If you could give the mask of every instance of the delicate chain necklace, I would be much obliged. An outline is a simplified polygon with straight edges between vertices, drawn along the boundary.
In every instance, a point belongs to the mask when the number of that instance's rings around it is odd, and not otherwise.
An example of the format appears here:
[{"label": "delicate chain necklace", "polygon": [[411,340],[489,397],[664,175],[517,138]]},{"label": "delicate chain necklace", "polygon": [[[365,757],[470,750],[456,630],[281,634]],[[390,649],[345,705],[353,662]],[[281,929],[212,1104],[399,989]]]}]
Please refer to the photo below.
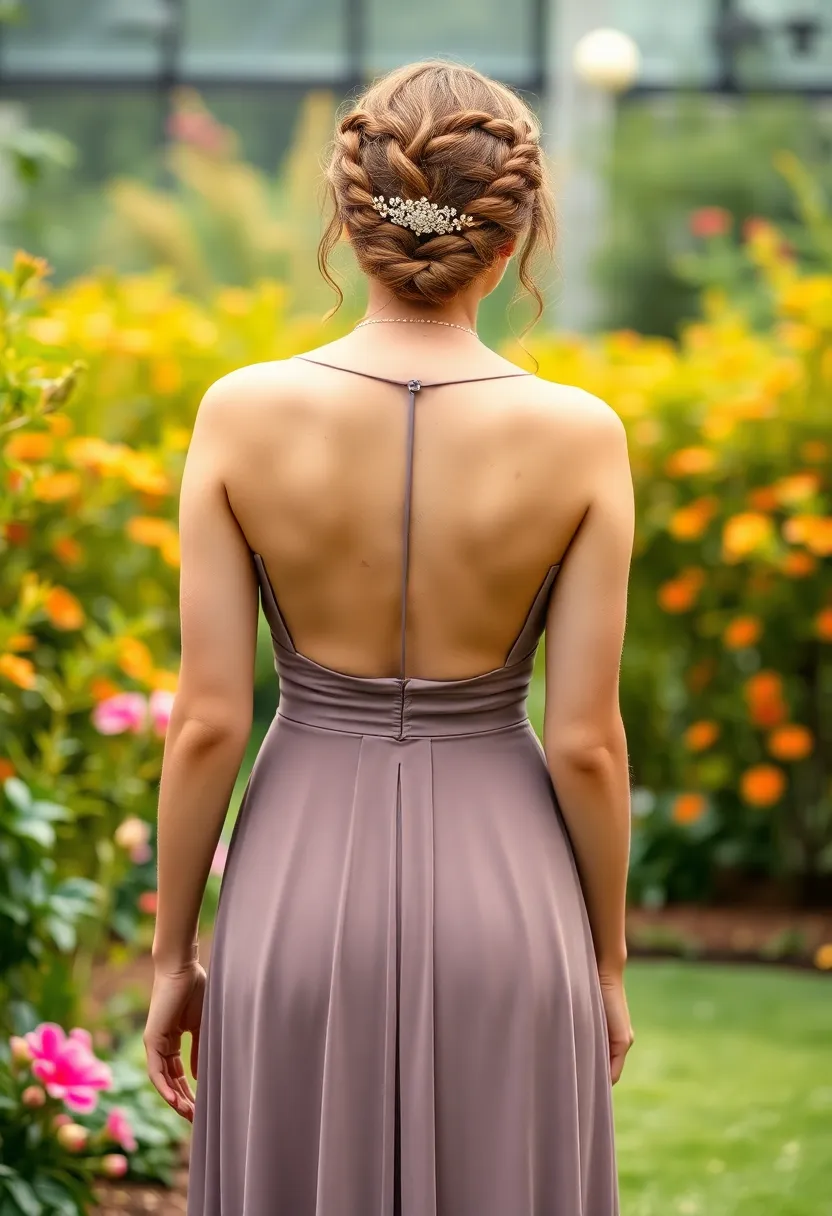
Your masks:
[{"label": "delicate chain necklace", "polygon": [[368,318],[356,324],[355,329],[369,325],[385,323],[423,323],[436,324],[459,329],[478,337],[477,331],[472,328],[461,325],[440,320],[424,318]]}]

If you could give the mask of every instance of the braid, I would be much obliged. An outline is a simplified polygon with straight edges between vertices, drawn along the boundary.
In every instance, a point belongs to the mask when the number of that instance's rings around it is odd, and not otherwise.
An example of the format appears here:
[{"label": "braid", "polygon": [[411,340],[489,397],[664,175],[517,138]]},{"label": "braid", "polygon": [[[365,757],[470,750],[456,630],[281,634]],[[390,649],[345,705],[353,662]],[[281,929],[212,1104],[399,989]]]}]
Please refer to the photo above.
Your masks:
[{"label": "braid", "polygon": [[[319,250],[319,264],[331,283],[326,258],[345,224],[362,270],[386,285],[397,298],[436,305],[448,301],[491,265],[507,242],[527,234],[520,264],[521,279],[541,303],[540,295],[525,269],[532,248],[540,237],[551,238],[551,206],[536,124],[530,111],[516,95],[473,70],[442,63],[429,63],[395,71],[367,91],[357,106],[340,120],[327,175],[336,210]],[[412,198],[424,197],[469,213],[477,222],[459,232],[419,235],[384,218],[372,207],[375,194]]]}]

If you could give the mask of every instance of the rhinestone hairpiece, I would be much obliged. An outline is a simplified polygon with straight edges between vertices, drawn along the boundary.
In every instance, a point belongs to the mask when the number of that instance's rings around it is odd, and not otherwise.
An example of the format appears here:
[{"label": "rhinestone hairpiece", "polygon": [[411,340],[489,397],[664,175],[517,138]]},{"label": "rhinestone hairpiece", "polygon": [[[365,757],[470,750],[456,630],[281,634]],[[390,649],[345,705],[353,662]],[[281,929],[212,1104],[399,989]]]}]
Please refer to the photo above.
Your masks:
[{"label": "rhinestone hairpiece", "polygon": [[419,200],[405,199],[397,196],[386,198],[382,195],[373,196],[373,207],[382,216],[389,219],[394,224],[410,229],[419,235],[430,234],[443,234],[458,231],[476,222],[473,217],[463,212],[458,214],[456,208],[446,206],[440,207],[423,196]]}]

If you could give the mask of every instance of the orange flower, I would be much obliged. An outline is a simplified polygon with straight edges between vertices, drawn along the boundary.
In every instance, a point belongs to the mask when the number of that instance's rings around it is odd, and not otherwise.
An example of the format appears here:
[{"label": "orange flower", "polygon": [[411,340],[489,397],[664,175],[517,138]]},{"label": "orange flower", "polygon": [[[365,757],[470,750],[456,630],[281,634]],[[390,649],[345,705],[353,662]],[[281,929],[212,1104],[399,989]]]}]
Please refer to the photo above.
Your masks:
[{"label": "orange flower", "polygon": [[678,450],[669,457],[664,468],[670,477],[679,477],[695,475],[710,472],[715,466],[716,458],[712,450],[699,446],[693,446]]},{"label": "orange flower", "polygon": [[179,364],[171,359],[160,359],[151,365],[151,383],[154,392],[162,394],[172,394],[178,392],[182,385],[182,374]]},{"label": "orange flower", "polygon": [[133,488],[152,495],[165,495],[169,489],[168,479],[156,460],[146,454],[128,450],[123,454],[119,464],[119,472],[126,482]]},{"label": "orange flower", "polygon": [[139,910],[144,913],[150,915],[156,915],[158,898],[156,890],[148,890],[141,893],[138,898],[137,903]]},{"label": "orange flower", "polygon": [[658,601],[660,606],[665,612],[674,614],[686,612],[693,606],[697,593],[693,586],[680,578],[665,582],[659,587],[658,594]]},{"label": "orange flower", "polygon": [[711,720],[702,720],[691,724],[685,732],[684,737],[685,746],[691,751],[698,752],[709,749],[720,735],[720,728],[718,724]]},{"label": "orange flower", "polygon": [[7,475],[7,485],[10,492],[15,493],[22,488],[25,483],[26,479],[22,471],[18,469],[10,469]]},{"label": "orange flower", "polygon": [[730,622],[723,633],[723,642],[728,649],[742,649],[754,645],[759,639],[762,633],[762,624],[758,617],[752,616],[740,616]]},{"label": "orange flower", "polygon": [[175,530],[169,520],[153,516],[135,516],[129,520],[126,529],[128,536],[137,543],[148,546],[158,546],[163,544]]},{"label": "orange flower", "polygon": [[64,536],[56,539],[52,547],[53,552],[58,558],[61,561],[68,565],[75,565],[79,563],[83,556],[83,550],[80,544],[74,537],[68,536]]},{"label": "orange flower", "polygon": [[53,413],[45,416],[45,420],[52,435],[64,437],[72,431],[73,424],[71,419],[66,414],[58,413]]},{"label": "orange flower", "polygon": [[154,690],[158,690],[176,693],[178,686],[178,673],[161,669],[155,669],[152,673],[148,681],[149,685]]},{"label": "orange flower", "polygon": [[820,612],[815,619],[815,630],[818,636],[824,641],[832,641],[832,607],[827,607]]},{"label": "orange flower", "polygon": [[79,436],[67,442],[66,449],[67,455],[71,462],[84,468],[100,473],[112,470],[122,458],[123,454],[127,449],[125,445],[118,445],[110,443],[96,436]]},{"label": "orange flower", "polygon": [[832,970],[832,942],[822,944],[815,953],[814,958],[815,965],[818,969],[825,970]]},{"label": "orange flower", "polygon": [[35,644],[36,640],[33,635],[25,633],[14,634],[9,640],[8,645],[9,649],[13,652],[32,649]]},{"label": "orange flower", "polygon": [[744,512],[729,518],[723,527],[723,553],[726,560],[735,561],[753,553],[770,541],[774,532],[772,521],[768,516],[758,512]]},{"label": "orange flower", "polygon": [[36,673],[33,663],[29,660],[9,653],[0,654],[0,675],[2,675],[12,683],[23,689],[30,689],[34,687],[36,682]]},{"label": "orange flower", "polygon": [[762,670],[750,678],[745,684],[745,693],[749,708],[749,714],[753,723],[758,726],[771,728],[780,724],[786,717],[787,711],[783,696],[782,678],[774,671]]},{"label": "orange flower", "polygon": [[770,486],[758,487],[751,490],[748,495],[748,499],[751,506],[758,512],[765,512],[775,510],[779,504],[778,496],[774,488]]},{"label": "orange flower", "polygon": [[784,537],[790,544],[801,544],[818,556],[829,556],[832,552],[832,517],[803,514],[794,516],[785,522],[782,529]]},{"label": "orange flower", "polygon": [[120,644],[118,658],[118,666],[129,676],[144,683],[150,680],[154,667],[151,653],[147,646],[138,639],[130,638],[124,638]]},{"label": "orange flower", "polygon": [[120,693],[122,689],[112,681],[105,677],[94,677],[90,684],[90,692],[94,700],[97,702],[105,700]]},{"label": "orange flower", "polygon": [[40,502],[57,502],[71,497],[80,490],[81,484],[78,474],[71,471],[66,471],[45,475],[37,478],[34,483],[33,490],[34,497]]},{"label": "orange flower", "polygon": [[78,599],[68,590],[57,585],[49,591],[45,600],[44,609],[51,623],[57,628],[64,630],[72,630],[81,628],[85,620],[85,614],[82,606]]},{"label": "orange flower", "polygon": [[820,479],[817,473],[813,471],[806,471],[782,478],[772,487],[776,500],[779,505],[791,506],[815,495],[820,487]]},{"label": "orange flower", "polygon": [[812,732],[804,726],[799,724],[786,724],[773,731],[768,740],[768,751],[777,759],[783,761],[798,761],[803,759],[812,752],[814,745],[814,738]]},{"label": "orange flower", "polygon": [[698,539],[706,529],[716,510],[717,500],[711,496],[698,498],[686,506],[676,510],[671,517],[668,528],[672,536],[679,540],[691,540]]},{"label": "orange flower", "polygon": [[13,436],[5,445],[4,453],[7,458],[22,461],[34,461],[46,459],[51,453],[53,446],[53,440],[50,434],[43,432],[27,432],[23,431]]},{"label": "orange flower", "polygon": [[685,825],[696,822],[705,813],[707,806],[705,797],[698,793],[683,793],[676,797],[672,805],[671,816],[675,822]]},{"label": "orange flower", "polygon": [[9,778],[15,775],[16,769],[10,760],[6,758],[0,758],[0,781],[4,781]]},{"label": "orange flower", "polygon": [[748,805],[762,807],[774,805],[781,799],[786,787],[786,777],[781,769],[773,765],[761,764],[744,771],[741,778],[740,789],[742,798]]},{"label": "orange flower", "polygon": [[803,551],[788,552],[782,562],[782,571],[790,578],[801,578],[806,577],[814,572],[817,566],[816,558]]}]

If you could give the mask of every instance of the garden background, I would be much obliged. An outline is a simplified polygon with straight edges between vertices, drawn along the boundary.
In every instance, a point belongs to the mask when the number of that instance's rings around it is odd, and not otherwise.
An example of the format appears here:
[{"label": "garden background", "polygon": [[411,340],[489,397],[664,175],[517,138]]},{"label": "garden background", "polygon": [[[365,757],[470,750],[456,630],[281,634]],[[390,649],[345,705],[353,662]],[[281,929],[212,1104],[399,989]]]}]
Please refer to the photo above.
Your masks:
[{"label": "garden background", "polygon": [[[810,4],[690,4],[695,30],[647,2],[520,7],[526,49],[500,44],[498,7],[485,5],[479,25],[422,4],[419,23],[366,8],[365,55],[353,79],[332,68],[335,16],[320,0],[283,27],[295,76],[281,83],[283,58],[257,59],[258,22],[274,23],[278,6],[248,0],[232,29],[219,4],[190,0],[172,53],[160,5],[125,3],[122,27],[43,3],[0,3],[0,923],[0,1216],[184,1209],[188,1129],[145,1080],[142,1041],[155,901],[155,815],[162,751],[178,668],[178,485],[198,402],[212,380],[247,362],[288,357],[347,331],[364,307],[347,249],[337,251],[349,303],[324,321],[332,297],[315,272],[322,159],[336,110],[360,76],[427,53],[450,53],[518,84],[559,132],[552,146],[569,252],[548,279],[545,319],[523,338],[524,310],[507,281],[484,306],[481,335],[520,365],[603,396],[626,422],[639,519],[622,681],[633,785],[629,990],[637,1041],[615,1095],[624,1216],[830,1216],[832,961],[832,321],[832,19]],[[279,694],[267,625],[260,619],[254,732],[230,808],[224,841]],[[606,39],[581,57],[573,48],[602,12],[640,45]],[[206,959],[224,860],[220,846],[202,912]],[[590,245],[569,214],[589,202],[598,226]],[[555,108],[586,99],[586,117],[567,131]],[[247,85],[221,66],[236,37]],[[539,663],[529,713],[539,729],[543,704]],[[546,9],[552,27],[540,48],[533,23]],[[157,38],[160,61],[142,58]]]}]

